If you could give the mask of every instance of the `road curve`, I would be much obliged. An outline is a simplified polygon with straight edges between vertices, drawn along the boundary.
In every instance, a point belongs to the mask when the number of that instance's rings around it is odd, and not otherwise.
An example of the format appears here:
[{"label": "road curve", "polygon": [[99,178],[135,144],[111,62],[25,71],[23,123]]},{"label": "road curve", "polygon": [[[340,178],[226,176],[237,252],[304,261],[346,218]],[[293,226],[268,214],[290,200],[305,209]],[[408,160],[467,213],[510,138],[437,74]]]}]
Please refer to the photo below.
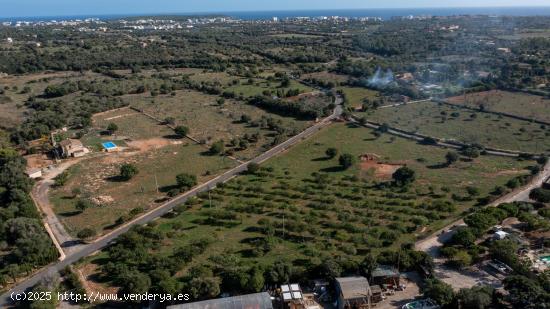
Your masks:
[{"label": "road curve", "polygon": [[247,170],[248,164],[253,163],[261,163],[283,152],[292,146],[311,136],[326,126],[330,124],[332,120],[339,117],[342,113],[342,97],[336,96],[336,106],[333,113],[326,118],[280,144],[261,154],[255,158],[232,169],[203,184],[199,185],[174,199],[139,217],[123,225],[93,242],[84,246],[79,250],[68,254],[64,260],[52,264],[43,268],[30,277],[22,281],[10,290],[0,296],[0,307],[10,306],[13,302],[10,295],[14,294],[21,293],[29,289],[38,283],[43,279],[55,273],[89,255],[108,246],[118,237],[126,232],[134,226],[145,224],[168,213],[175,207],[182,204],[190,198],[198,194],[215,188],[217,184],[225,182]]}]

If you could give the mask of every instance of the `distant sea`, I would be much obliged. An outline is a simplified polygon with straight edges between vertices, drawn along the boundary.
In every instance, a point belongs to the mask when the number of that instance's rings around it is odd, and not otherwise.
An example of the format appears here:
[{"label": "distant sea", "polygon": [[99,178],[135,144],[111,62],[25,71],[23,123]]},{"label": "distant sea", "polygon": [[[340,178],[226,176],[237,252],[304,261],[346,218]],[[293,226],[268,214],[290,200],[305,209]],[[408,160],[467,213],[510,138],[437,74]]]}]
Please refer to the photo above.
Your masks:
[{"label": "distant sea", "polygon": [[0,21],[37,21],[66,20],[92,18],[99,18],[103,20],[107,20],[118,19],[126,17],[147,16],[191,16],[222,15],[229,16],[245,20],[268,19],[276,16],[280,19],[296,17],[309,17],[330,16],[353,17],[380,17],[385,20],[400,16],[442,16],[465,15],[485,15],[508,16],[550,16],[550,6],[545,7],[489,7],[455,8],[410,8],[388,9],[343,9],[321,10],[270,11],[214,12],[174,13],[154,14],[128,14],[106,15],[90,15],[56,16],[18,17],[10,17],[0,18]]}]

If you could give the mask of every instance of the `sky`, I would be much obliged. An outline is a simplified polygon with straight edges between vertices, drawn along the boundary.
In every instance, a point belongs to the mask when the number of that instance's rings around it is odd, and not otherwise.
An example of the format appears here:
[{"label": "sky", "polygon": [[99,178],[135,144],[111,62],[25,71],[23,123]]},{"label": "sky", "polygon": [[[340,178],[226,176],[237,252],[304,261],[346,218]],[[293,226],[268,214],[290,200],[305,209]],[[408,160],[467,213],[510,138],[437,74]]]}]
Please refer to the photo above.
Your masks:
[{"label": "sky", "polygon": [[501,6],[550,6],[550,0],[418,0],[0,0],[0,17],[49,16],[84,15],[129,14],[146,14],[216,12],[247,11],[292,10],[325,9],[394,8],[425,7],[468,7]]}]

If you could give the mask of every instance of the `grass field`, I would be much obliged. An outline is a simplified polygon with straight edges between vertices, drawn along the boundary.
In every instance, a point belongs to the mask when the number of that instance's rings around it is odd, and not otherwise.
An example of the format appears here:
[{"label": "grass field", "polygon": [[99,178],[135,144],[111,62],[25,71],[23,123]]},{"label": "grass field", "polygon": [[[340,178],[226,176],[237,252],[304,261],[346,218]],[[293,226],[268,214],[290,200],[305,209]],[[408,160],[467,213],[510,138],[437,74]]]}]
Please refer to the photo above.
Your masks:
[{"label": "grass field", "polygon": [[365,98],[372,100],[370,101],[377,99],[379,94],[377,91],[359,87],[338,87],[337,90],[341,90],[345,95],[351,107],[356,108],[361,107]]},{"label": "grass field", "polygon": [[87,72],[83,74],[71,72],[57,72],[55,73],[42,73],[13,76],[14,75],[0,77],[0,87],[5,93],[0,95],[0,121],[2,126],[7,128],[15,126],[20,123],[26,118],[28,110],[23,104],[32,96],[40,96],[48,85],[61,83],[70,80],[86,80],[97,76],[97,73]]},{"label": "grass field", "polygon": [[505,113],[543,121],[550,122],[550,99],[525,93],[495,90],[486,92],[472,93],[461,96],[448,98],[447,101],[454,104],[463,105],[474,108],[479,108],[483,106],[486,110]]},{"label": "grass field", "polygon": [[[86,160],[72,167],[68,172],[70,176],[67,184],[52,191],[50,196],[56,212],[70,232],[75,234],[82,229],[88,227],[93,228],[99,232],[113,224],[119,217],[127,214],[130,210],[140,207],[146,211],[165,198],[167,190],[176,183],[175,178],[177,174],[186,173],[196,175],[201,183],[226,169],[235,165],[234,161],[223,157],[204,155],[204,148],[186,141],[178,140],[159,148],[148,149],[148,151],[123,152]],[[120,166],[124,163],[131,163],[137,166],[139,174],[126,183],[116,179]],[[81,213],[74,207],[79,198],[99,198],[110,201],[103,205],[92,207]],[[74,188],[80,188],[80,197],[74,197]],[[157,192],[156,181],[161,191]]]},{"label": "grass field", "polygon": [[[476,201],[455,201],[452,196],[466,196],[466,187],[471,186],[479,189],[480,196],[485,196],[496,185],[502,185],[510,178],[527,173],[524,168],[532,162],[496,157],[480,157],[471,162],[460,161],[450,167],[437,167],[444,161],[445,149],[417,144],[411,141],[386,135],[376,138],[371,130],[340,123],[324,129],[310,139],[262,165],[262,171],[254,175],[243,175],[191,202],[185,211],[181,211],[174,217],[160,219],[152,225],[153,229],[164,236],[163,245],[156,247],[155,254],[164,255],[177,247],[207,235],[215,239],[204,255],[193,260],[193,264],[211,263],[209,257],[236,255],[255,263],[268,265],[279,260],[292,260],[296,267],[306,262],[314,264],[329,255],[346,255],[356,260],[362,260],[364,252],[391,247],[437,229],[463,211],[471,207]],[[390,175],[378,176],[359,163],[347,170],[340,169],[337,160],[325,158],[325,150],[330,146],[357,156],[367,153],[380,155],[380,163],[406,165],[417,172],[417,180],[407,191],[388,185]]]},{"label": "grass field", "polygon": [[259,108],[238,101],[228,100],[221,106],[215,102],[220,97],[203,94],[195,91],[178,91],[175,96],[163,96],[155,98],[147,98],[140,96],[131,96],[125,98],[131,105],[143,110],[161,119],[168,117],[175,117],[177,125],[184,125],[190,128],[190,136],[207,143],[223,140],[227,143],[234,138],[242,137],[246,134],[252,134],[259,133],[260,139],[245,150],[238,151],[235,155],[241,158],[250,158],[270,147],[274,139],[274,132],[265,128],[255,127],[240,121],[242,115],[247,115],[254,121],[269,117],[281,122],[290,132],[299,132],[309,125],[309,122],[288,117],[283,117],[268,113]]},{"label": "grass field", "polygon": [[311,78],[325,82],[329,82],[342,83],[347,82],[350,76],[333,73],[332,73],[325,71],[321,71],[323,72],[317,72],[305,74],[301,76],[302,79],[306,79]]},{"label": "grass field", "polygon": [[386,123],[394,127],[435,137],[453,139],[467,143],[478,143],[482,145],[503,149],[536,153],[550,153],[550,128],[534,123],[496,115],[465,110],[461,108],[438,104],[433,102],[422,102],[396,107],[379,109],[371,114],[366,115],[367,119],[380,123]]},{"label": "grass field", "polygon": [[240,79],[240,84],[231,86],[224,89],[227,91],[233,92],[237,95],[241,95],[245,97],[255,96],[258,95],[262,95],[264,91],[270,91],[276,94],[278,90],[286,92],[291,89],[298,89],[301,93],[314,91],[315,90],[298,82],[291,79],[289,87],[280,88],[280,82],[276,81],[268,81],[263,79],[255,78],[253,83],[251,85],[248,79]]}]

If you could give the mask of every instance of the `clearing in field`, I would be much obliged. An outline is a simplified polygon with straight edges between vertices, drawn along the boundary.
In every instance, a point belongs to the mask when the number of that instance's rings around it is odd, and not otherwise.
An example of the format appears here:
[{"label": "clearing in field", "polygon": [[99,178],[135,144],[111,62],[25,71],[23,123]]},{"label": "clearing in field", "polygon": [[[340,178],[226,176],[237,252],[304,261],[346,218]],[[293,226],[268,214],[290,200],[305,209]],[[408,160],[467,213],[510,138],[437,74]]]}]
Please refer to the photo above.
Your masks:
[{"label": "clearing in field", "polygon": [[[320,264],[327,259],[340,257],[357,261],[363,260],[365,252],[391,248],[437,229],[477,203],[477,197],[486,197],[495,185],[502,185],[515,176],[527,174],[525,167],[533,162],[497,157],[480,157],[472,161],[461,160],[450,166],[442,166],[447,150],[418,144],[408,140],[385,135],[377,138],[372,130],[340,123],[324,129],[308,140],[264,164],[259,172],[240,176],[176,209],[172,216],[160,219],[150,226],[151,235],[163,235],[163,240],[156,243],[154,255],[165,256],[172,254],[177,249],[209,236],[208,250],[193,258],[184,268],[207,264],[216,270],[221,257],[231,257],[231,261],[241,260],[244,265],[258,264],[269,265],[281,260],[288,261],[301,270]],[[387,178],[363,172],[359,159],[363,154],[376,154],[380,162],[405,164],[416,172],[416,180],[408,189],[391,185]],[[347,170],[339,167],[338,156],[329,159],[324,152],[330,147],[336,148],[341,153],[350,153],[358,162]],[[103,255],[93,262],[102,264],[106,260]]]},{"label": "clearing in field", "polygon": [[[174,131],[167,126],[152,119],[137,111],[127,108],[122,108],[97,114],[92,117],[92,128],[82,139],[84,144],[98,151],[102,149],[101,143],[108,141],[114,141],[117,146],[124,146],[133,142],[147,140],[156,140],[159,145],[165,145],[174,135]],[[115,124],[117,129],[111,133],[108,129],[110,124]]]},{"label": "clearing in field", "polygon": [[379,123],[387,123],[389,126],[438,138],[452,139],[471,144],[477,143],[488,147],[533,153],[550,153],[550,127],[531,122],[519,120],[509,117],[467,110],[457,107],[431,102],[421,102],[395,107],[379,109],[366,115],[367,119]]},{"label": "clearing in field", "polygon": [[504,113],[514,115],[546,122],[550,122],[550,99],[539,96],[518,92],[511,92],[496,90],[466,94],[465,95],[448,98],[447,102],[454,104],[467,106],[473,108]]}]

